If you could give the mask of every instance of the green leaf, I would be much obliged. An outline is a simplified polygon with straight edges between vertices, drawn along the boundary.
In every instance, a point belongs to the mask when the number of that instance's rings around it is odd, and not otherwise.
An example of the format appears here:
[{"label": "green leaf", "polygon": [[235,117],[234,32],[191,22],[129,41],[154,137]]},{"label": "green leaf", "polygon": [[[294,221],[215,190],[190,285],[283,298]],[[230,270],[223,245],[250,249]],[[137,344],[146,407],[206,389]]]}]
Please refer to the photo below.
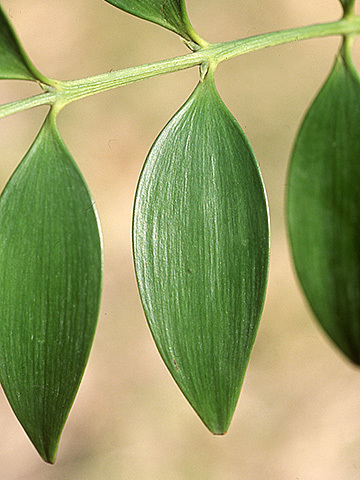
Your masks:
[{"label": "green leaf", "polygon": [[207,427],[216,435],[226,432],[234,412],[254,341],[263,305],[267,276],[269,248],[268,214],[264,188],[254,155],[243,132],[218,95],[212,79],[207,77],[163,130],[150,151],[140,178],[135,201],[133,232],[135,266],[142,302],[151,331],[164,362],[183,393]]},{"label": "green leaf", "polygon": [[194,38],[194,33],[187,16],[184,0],[105,0],[109,3],[125,11],[138,17],[152,22],[162,26],[178,34],[188,41],[198,40],[198,37]]},{"label": "green leaf", "polygon": [[345,14],[351,11],[353,11],[355,0],[340,0],[341,3],[343,7],[344,11]]},{"label": "green leaf", "polygon": [[0,6],[0,79],[19,79],[36,81],[38,79],[43,80],[42,76],[35,68],[30,61],[17,38],[13,29]]},{"label": "green leaf", "polygon": [[99,308],[102,271],[102,250],[97,218],[93,201],[82,176],[58,134],[54,118],[49,115],[35,141],[7,184],[0,198],[0,368],[0,380],[10,404],[29,437],[44,460],[50,463],[54,461],[60,435],[77,391],[87,361],[95,330]]},{"label": "green leaf", "polygon": [[325,330],[342,351],[353,361],[360,364],[360,163],[360,139],[359,135],[360,115],[360,82],[356,72],[349,59],[345,61],[340,54],[328,79],[307,114],[299,133],[293,153],[288,176],[287,203],[288,226],[294,261],[297,273],[307,298],[317,318]]}]

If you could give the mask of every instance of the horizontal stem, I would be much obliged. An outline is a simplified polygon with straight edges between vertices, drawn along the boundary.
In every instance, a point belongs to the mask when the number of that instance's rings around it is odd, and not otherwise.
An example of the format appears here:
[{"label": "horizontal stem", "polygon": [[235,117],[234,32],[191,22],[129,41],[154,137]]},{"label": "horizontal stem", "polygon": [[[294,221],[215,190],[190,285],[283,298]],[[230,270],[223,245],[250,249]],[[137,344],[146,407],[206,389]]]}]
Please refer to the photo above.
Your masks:
[{"label": "horizontal stem", "polygon": [[356,33],[360,33],[360,17],[352,17],[348,19],[341,19],[340,21],[324,24],[315,25],[258,35],[244,39],[210,45],[193,53],[149,64],[124,69],[83,79],[61,83],[61,87],[70,101],[89,95],[135,82],[144,79],[193,67],[209,61],[218,63],[243,54],[269,47],[301,40],[332,35],[344,35]]},{"label": "horizontal stem", "polygon": [[40,94],[27,98],[11,102],[0,106],[0,118],[32,108],[37,106],[46,105],[51,105],[55,103],[58,97],[57,93],[53,92],[45,92]]},{"label": "horizontal stem", "polygon": [[353,16],[349,18],[343,18],[339,21],[328,23],[318,24],[259,35],[240,40],[227,42],[215,45],[218,50],[216,57],[216,62],[221,62],[243,54],[270,47],[293,42],[314,38],[318,38],[337,35],[343,36],[360,34],[360,16]]},{"label": "horizontal stem", "polygon": [[197,52],[148,64],[131,67],[94,76],[84,79],[62,82],[59,83],[59,88],[66,96],[70,101],[107,90],[136,82],[145,79],[150,78],[200,65],[204,60],[204,51],[200,50]]},{"label": "horizontal stem", "polygon": [[62,82],[58,81],[52,81],[53,91],[44,93],[39,95],[0,106],[0,118],[25,109],[46,104],[56,104],[58,111],[65,105],[73,101],[90,95],[149,78],[181,70],[200,65],[206,61],[216,65],[221,62],[243,54],[273,46],[307,39],[338,35],[344,36],[360,34],[360,16],[346,16],[339,21],[308,26],[263,34],[243,39],[221,43],[211,44],[195,52],[182,56],[147,64],[110,72],[82,79]]}]

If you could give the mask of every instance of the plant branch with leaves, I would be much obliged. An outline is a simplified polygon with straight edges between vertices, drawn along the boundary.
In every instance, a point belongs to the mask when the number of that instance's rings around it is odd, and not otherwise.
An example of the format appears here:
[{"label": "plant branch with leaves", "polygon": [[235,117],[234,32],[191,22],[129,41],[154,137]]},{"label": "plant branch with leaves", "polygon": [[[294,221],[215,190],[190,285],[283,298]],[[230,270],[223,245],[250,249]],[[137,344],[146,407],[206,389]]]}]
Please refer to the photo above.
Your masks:
[{"label": "plant branch with leaves", "polygon": [[102,241],[95,205],[84,180],[62,140],[56,125],[56,115],[69,103],[93,94],[156,76],[196,66],[200,66],[200,80],[191,96],[163,129],[150,150],[141,173],[134,201],[133,232],[134,264],[143,307],[155,343],[174,380],[208,429],[215,434],[224,434],[230,425],[255,339],[265,298],[269,259],[269,218],[265,188],[255,156],[243,131],[216,91],[214,76],[218,63],[255,50],[306,39],[340,34],[344,38],[331,73],[308,112],[296,140],[290,164],[286,204],[289,235],[296,270],[306,296],[318,320],[335,343],[354,362],[360,365],[360,163],[360,142],[357,130],[360,120],[360,81],[352,60],[352,43],[360,31],[360,18],[354,14],[354,1],[340,0],[345,14],[339,21],[268,33],[225,43],[210,44],[198,36],[190,24],[183,0],[106,0],[116,7],[179,34],[192,52],[187,55],[78,80],[64,81],[48,79],[31,63],[0,6],[0,78],[37,81],[44,93],[0,106],[0,118],[44,104],[51,107],[37,137],[0,196],[0,312],[0,380],[12,409],[43,459],[53,464],[61,432],[81,381],[94,335],[100,305],[102,274]]}]

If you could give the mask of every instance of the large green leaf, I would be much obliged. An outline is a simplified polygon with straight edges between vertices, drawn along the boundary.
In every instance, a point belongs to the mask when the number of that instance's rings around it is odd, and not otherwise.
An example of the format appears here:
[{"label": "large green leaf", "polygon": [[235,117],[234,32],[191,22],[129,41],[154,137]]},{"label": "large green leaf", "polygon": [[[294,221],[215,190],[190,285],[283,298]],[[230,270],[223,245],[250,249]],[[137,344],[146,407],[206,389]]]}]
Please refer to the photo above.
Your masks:
[{"label": "large green leaf", "polygon": [[14,31],[0,6],[0,79],[13,79],[36,80],[42,77],[31,63],[19,42]]},{"label": "large green leaf", "polygon": [[84,180],[59,136],[53,117],[49,116],[32,146],[9,181],[0,199],[0,379],[7,397],[17,417],[40,454],[48,462],[54,461],[60,435],[77,391],[88,357],[96,325],[100,299],[102,268],[102,251],[97,218],[93,202]]},{"label": "large green leaf", "polygon": [[162,358],[181,390],[207,427],[214,433],[219,434],[226,432],[235,409],[243,379],[253,345],[263,305],[267,276],[269,248],[268,214],[264,188],[256,160],[244,134],[217,94],[212,78],[208,78],[199,84],[190,98],[163,130],[150,151],[140,178],[135,201],[133,232],[135,265],[139,288],[147,320]]},{"label": "large green leaf", "polygon": [[356,72],[349,59],[346,63],[340,54],[328,79],[307,114],[299,133],[293,153],[288,177],[287,204],[288,225],[294,261],[298,276],[312,309],[325,330],[347,356],[360,365],[360,138],[359,134],[360,116],[360,82]]},{"label": "large green leaf", "polygon": [[105,0],[118,8],[136,16],[160,25],[178,34],[187,40],[192,41],[194,33],[187,16],[184,0]]}]

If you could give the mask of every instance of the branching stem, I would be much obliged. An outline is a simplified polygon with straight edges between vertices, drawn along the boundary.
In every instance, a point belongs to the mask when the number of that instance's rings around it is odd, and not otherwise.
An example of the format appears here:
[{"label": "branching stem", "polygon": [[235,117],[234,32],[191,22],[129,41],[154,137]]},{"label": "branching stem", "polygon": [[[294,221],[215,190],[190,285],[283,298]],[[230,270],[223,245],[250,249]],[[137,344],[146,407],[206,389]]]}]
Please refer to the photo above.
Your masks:
[{"label": "branching stem", "polygon": [[343,36],[352,36],[360,34],[360,16],[347,15],[339,21],[308,26],[263,34],[233,41],[208,45],[190,54],[152,63],[110,72],[82,79],[64,82],[52,80],[49,83],[53,89],[44,93],[0,106],[0,118],[7,116],[20,111],[44,104],[54,105],[54,109],[58,111],[70,102],[101,92],[149,78],[181,70],[200,65],[205,62],[216,64],[243,54],[270,47],[307,39],[338,35]]}]

